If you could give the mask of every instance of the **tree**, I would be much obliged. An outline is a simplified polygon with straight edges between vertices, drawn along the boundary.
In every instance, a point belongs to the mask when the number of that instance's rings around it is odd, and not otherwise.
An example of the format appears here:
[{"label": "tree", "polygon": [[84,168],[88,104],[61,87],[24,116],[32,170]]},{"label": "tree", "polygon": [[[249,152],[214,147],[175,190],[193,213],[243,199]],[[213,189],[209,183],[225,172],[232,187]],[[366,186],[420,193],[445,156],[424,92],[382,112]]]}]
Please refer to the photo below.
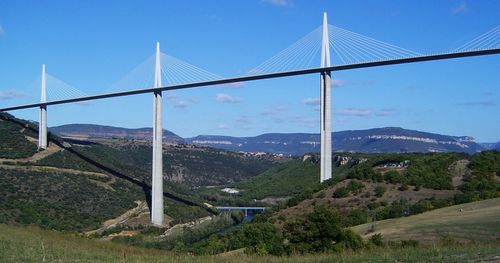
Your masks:
[{"label": "tree", "polygon": [[287,222],[284,226],[284,236],[289,241],[288,250],[289,253],[297,253],[320,252],[334,249],[336,247],[356,249],[364,245],[360,236],[349,230],[343,230],[341,224],[341,219],[335,210],[324,206],[315,206],[313,212],[305,216],[305,218],[298,219],[292,222]]}]

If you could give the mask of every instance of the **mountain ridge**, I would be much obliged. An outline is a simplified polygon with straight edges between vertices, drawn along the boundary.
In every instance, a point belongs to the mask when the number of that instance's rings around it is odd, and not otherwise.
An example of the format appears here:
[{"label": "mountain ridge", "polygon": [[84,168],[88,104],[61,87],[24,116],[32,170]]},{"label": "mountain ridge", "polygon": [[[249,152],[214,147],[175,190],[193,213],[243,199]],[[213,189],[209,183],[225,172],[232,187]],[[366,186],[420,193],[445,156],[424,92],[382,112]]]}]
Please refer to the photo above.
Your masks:
[{"label": "mountain ridge", "polygon": [[[476,142],[472,136],[452,136],[406,129],[399,127],[384,127],[361,130],[345,130],[331,133],[335,152],[363,152],[367,153],[384,152],[460,152],[473,153],[486,149]],[[266,152],[299,155],[312,152],[320,152],[320,136],[316,133],[267,133],[255,136],[245,137],[240,137],[217,135],[200,135],[188,138],[184,138],[168,130],[164,130],[164,142],[172,144],[191,144],[199,146],[205,146],[240,152]],[[88,137],[99,138],[122,138],[150,140],[152,128],[143,128],[131,129],[91,124],[70,124],[50,128],[51,131],[64,137],[91,139]]]}]

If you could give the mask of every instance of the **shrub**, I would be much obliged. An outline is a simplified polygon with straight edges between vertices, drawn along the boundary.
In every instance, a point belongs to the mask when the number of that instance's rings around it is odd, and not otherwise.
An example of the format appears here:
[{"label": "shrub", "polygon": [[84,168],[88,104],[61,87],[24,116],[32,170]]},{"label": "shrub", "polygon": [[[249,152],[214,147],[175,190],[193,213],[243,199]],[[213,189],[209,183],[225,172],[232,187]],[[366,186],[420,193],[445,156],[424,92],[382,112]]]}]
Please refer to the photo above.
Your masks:
[{"label": "shrub", "polygon": [[384,245],[383,239],[381,234],[379,233],[373,235],[369,238],[369,242],[375,245],[376,246],[383,247]]},{"label": "shrub", "polygon": [[340,187],[336,189],[333,195],[333,197],[338,198],[340,198],[347,197],[349,193],[349,190],[345,187]]},{"label": "shrub", "polygon": [[352,191],[356,191],[360,189],[364,188],[364,184],[356,180],[353,180],[348,183],[347,188],[350,192]]},{"label": "shrub", "polygon": [[376,196],[378,197],[382,197],[386,191],[386,187],[384,186],[378,185],[380,186],[376,186],[374,190]]}]

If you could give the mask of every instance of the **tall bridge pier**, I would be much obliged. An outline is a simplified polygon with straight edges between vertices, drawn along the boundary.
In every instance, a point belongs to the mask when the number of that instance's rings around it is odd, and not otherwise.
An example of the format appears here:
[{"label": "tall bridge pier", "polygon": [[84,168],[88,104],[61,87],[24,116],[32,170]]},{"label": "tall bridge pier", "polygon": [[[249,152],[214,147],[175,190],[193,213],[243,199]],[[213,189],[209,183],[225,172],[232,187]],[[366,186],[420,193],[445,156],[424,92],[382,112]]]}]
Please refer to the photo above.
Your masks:
[{"label": "tall bridge pier", "polygon": [[[158,91],[154,91],[153,106],[153,145],[152,168],[152,189],[151,222],[155,225],[162,225],[164,220],[163,193],[163,164],[162,153],[163,147],[162,140],[163,136],[162,121],[162,90]],[[161,79],[160,44],[157,42],[156,51],[155,76],[154,81],[154,88],[161,88]]]},{"label": "tall bridge pier", "polygon": [[[320,73],[320,132],[321,142],[320,169],[320,182],[330,179],[332,176],[332,154],[331,123],[332,120],[331,115],[331,71],[325,71]],[[323,18],[323,32],[322,39],[321,62],[321,67],[331,67],[328,29],[327,14],[325,11]]]},{"label": "tall bridge pier", "polygon": [[48,144],[47,139],[47,106],[42,103],[46,103],[46,81],[45,68],[45,64],[42,65],[41,87],[41,95],[40,102],[42,105],[40,106],[39,127],[39,132],[38,149],[46,149]]}]

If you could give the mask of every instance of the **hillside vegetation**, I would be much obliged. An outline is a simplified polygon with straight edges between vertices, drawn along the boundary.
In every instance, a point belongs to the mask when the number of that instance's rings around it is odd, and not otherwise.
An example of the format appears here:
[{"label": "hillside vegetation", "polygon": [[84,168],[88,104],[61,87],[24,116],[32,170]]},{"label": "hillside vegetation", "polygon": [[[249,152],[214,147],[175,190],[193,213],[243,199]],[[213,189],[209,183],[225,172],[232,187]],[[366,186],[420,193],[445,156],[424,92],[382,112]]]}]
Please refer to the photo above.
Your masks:
[{"label": "hillside vegetation", "polygon": [[[274,206],[257,216],[246,234],[241,234],[235,231],[223,235],[213,236],[198,247],[194,246],[194,251],[205,251],[202,253],[213,253],[245,247],[250,251],[265,251],[272,254],[310,253],[320,251],[337,251],[345,249],[364,249],[368,245],[353,233],[345,232],[340,229],[366,223],[371,220],[380,220],[410,216],[436,209],[481,200],[500,197],[500,151],[487,151],[472,155],[451,153],[413,154],[346,154],[336,157],[336,167],[333,178],[321,184],[305,181],[316,179],[307,177],[318,165],[314,158],[295,160],[260,175],[263,185],[252,181],[239,183],[241,193],[233,196],[244,196],[265,191],[269,194],[273,194],[272,190],[267,190],[267,185],[275,185],[274,194],[290,194],[291,198]],[[303,175],[303,191],[297,194],[293,192],[300,181],[300,173]],[[418,245],[419,240],[405,240],[400,244],[404,246],[409,244]],[[283,181],[273,176],[289,168],[289,172],[284,173]],[[261,229],[268,229],[267,233],[275,233],[270,236],[259,234]],[[244,236],[261,237],[247,240]],[[272,240],[284,240],[285,246],[280,243]],[[293,175],[299,178],[295,180],[288,176]],[[329,229],[320,232],[317,229]],[[293,171],[299,170],[296,176]],[[497,231],[494,227],[489,231]]]},{"label": "hillside vegetation", "polygon": [[[37,130],[33,124],[1,112],[0,129],[0,197],[0,223],[37,225],[46,228],[71,231],[86,231],[97,228],[105,221],[116,217],[137,206],[136,201],[150,201],[150,191],[151,147],[147,143],[130,140],[110,140],[106,144],[87,142],[67,141],[50,134],[49,148],[43,151],[37,152]],[[172,224],[186,222],[209,215],[214,212],[202,204],[202,200],[191,193],[190,186],[235,182],[255,175],[282,161],[269,156],[259,157],[246,156],[221,150],[180,145],[167,147],[164,156],[166,180],[164,181],[165,211]],[[147,220],[141,224],[148,224]]]},{"label": "hillside vegetation", "polygon": [[37,149],[36,145],[28,141],[24,134],[28,134],[25,128],[13,122],[6,120],[9,116],[7,115],[0,114],[0,140],[1,144],[0,151],[0,158],[25,158],[31,156],[36,153]]},{"label": "hillside vegetation", "polygon": [[238,251],[212,256],[197,256],[169,253],[158,250],[139,248],[108,242],[98,241],[48,230],[44,230],[34,227],[17,227],[0,224],[0,262],[174,262],[178,263],[189,262],[227,263],[234,262],[266,262],[270,263],[287,262],[296,263],[329,262],[333,261],[345,263],[380,262],[390,262],[396,260],[402,262],[474,262],[487,261],[491,262],[498,258],[500,251],[500,245],[472,245],[465,247],[440,247],[424,248],[374,249],[366,251],[335,253],[322,253],[314,255],[296,255],[289,257],[283,257],[248,255]]},{"label": "hillside vegetation", "polygon": [[[397,255],[409,247],[429,256],[434,252],[419,248],[419,241],[374,235],[366,240],[349,228],[369,222],[417,215],[440,208],[482,200],[500,197],[500,151],[487,151],[473,154],[457,153],[432,153],[378,154],[340,153],[335,154],[332,179],[319,183],[319,156],[315,154],[290,159],[274,155],[257,156],[189,145],[169,145],[164,148],[164,165],[165,177],[164,192],[167,223],[161,228],[149,226],[147,203],[150,199],[151,147],[147,141],[126,139],[105,139],[98,142],[67,140],[51,135],[48,149],[36,152],[36,130],[33,124],[2,114],[0,125],[20,146],[19,154],[11,141],[0,141],[0,148],[9,149],[0,161],[0,222],[12,225],[35,225],[44,228],[70,231],[87,232],[92,237],[129,245],[170,250],[179,253],[207,254],[236,253],[243,251],[251,256],[240,256],[242,260],[260,260],[255,255],[269,255],[290,256],[301,254],[321,253],[320,256],[284,258],[284,260],[326,260],[333,255],[346,255],[345,260],[364,258],[373,250],[386,260],[388,255]],[[253,222],[240,224],[243,218],[242,213],[216,215],[210,205],[254,205],[273,206],[255,217]],[[497,231],[487,212],[482,222],[489,230],[470,227],[471,231],[479,230],[476,242],[485,241],[480,236],[481,231]],[[108,257],[85,258],[84,261],[119,261],[112,252]],[[239,190],[238,194],[223,193],[222,187],[233,187]],[[217,261],[216,257],[198,257],[194,260]],[[472,221],[460,222],[460,227],[466,228]],[[153,261],[157,258],[142,258],[138,255],[137,260]],[[438,224],[438,220],[431,220],[431,228]],[[266,258],[270,263],[280,258]],[[190,257],[180,256],[179,262]]]},{"label": "hillside vegetation", "polygon": [[382,220],[376,222],[374,231],[366,231],[371,229],[373,224],[365,224],[356,226],[351,228],[357,233],[367,238],[376,234],[381,234],[385,240],[399,240],[406,239],[419,240],[420,243],[432,244],[456,242],[467,243],[480,241],[485,242],[498,242],[500,239],[500,198],[486,200],[452,206],[431,211],[420,214],[402,218]]}]

